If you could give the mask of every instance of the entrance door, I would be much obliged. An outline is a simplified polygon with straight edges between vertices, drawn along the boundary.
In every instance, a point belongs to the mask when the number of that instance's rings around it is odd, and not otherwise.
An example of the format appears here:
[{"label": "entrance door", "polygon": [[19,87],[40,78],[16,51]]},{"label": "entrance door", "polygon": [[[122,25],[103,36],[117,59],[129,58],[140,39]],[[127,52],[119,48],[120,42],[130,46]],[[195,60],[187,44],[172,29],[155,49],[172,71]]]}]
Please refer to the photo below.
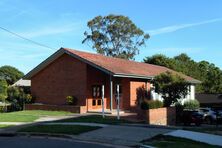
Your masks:
[{"label": "entrance door", "polygon": [[92,108],[94,109],[98,109],[102,108],[102,85],[93,85],[92,88],[92,99],[93,97],[92,102]]}]

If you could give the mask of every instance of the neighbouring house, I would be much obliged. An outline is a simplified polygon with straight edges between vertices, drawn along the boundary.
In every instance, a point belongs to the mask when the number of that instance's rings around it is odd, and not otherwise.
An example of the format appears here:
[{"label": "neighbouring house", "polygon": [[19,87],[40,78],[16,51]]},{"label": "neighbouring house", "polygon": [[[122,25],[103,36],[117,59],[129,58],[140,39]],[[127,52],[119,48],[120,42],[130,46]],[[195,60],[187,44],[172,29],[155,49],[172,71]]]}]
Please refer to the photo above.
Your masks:
[{"label": "neighbouring house", "polygon": [[12,86],[13,87],[17,87],[22,89],[26,94],[30,94],[31,82],[31,80],[29,80],[19,79],[19,80],[15,82]]},{"label": "neighbouring house", "polygon": [[31,82],[32,81],[28,80],[19,79],[19,80],[15,82],[12,86],[23,87],[31,87]]},{"label": "neighbouring house", "polygon": [[200,102],[200,106],[203,107],[218,107],[222,108],[222,94],[211,94],[200,93],[196,94],[196,99]]},{"label": "neighbouring house", "polygon": [[[37,104],[41,104],[46,106],[45,108],[41,106],[41,109],[53,109],[66,105],[66,96],[74,96],[78,98],[77,111],[82,113],[95,110],[101,110],[102,104],[101,96],[102,92],[102,85],[104,85],[104,91],[105,99],[104,103],[106,111],[116,109],[116,88],[118,84],[120,87],[120,110],[132,110],[136,108],[138,101],[138,90],[141,88],[148,92],[151,99],[159,99],[162,97],[153,91],[151,81],[155,76],[167,71],[176,72],[165,67],[149,64],[104,56],[103,55],[84,52],[65,48],[61,48],[56,52],[24,76],[24,79],[31,80],[31,91],[32,95],[35,99]],[[197,80],[185,75],[178,73],[184,78],[190,83],[190,91],[186,98],[189,99],[194,99],[195,89],[195,84],[201,82]],[[34,107],[30,105],[28,108],[32,109]]]}]

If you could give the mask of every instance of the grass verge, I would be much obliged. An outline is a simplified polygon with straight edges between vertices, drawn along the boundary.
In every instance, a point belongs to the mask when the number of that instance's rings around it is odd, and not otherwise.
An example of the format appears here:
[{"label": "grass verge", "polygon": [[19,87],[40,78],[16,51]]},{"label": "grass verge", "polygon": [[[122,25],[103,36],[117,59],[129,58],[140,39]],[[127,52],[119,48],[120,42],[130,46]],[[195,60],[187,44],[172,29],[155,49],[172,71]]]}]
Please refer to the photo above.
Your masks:
[{"label": "grass verge", "polygon": [[21,129],[16,132],[27,132],[38,133],[42,133],[59,134],[63,134],[76,135],[86,132],[94,130],[101,128],[101,127],[88,126],[76,125],[35,125],[37,126],[32,126]]},{"label": "grass verge", "polygon": [[13,126],[13,125],[0,124],[0,129],[1,129]]},{"label": "grass verge", "polygon": [[104,118],[100,115],[89,115],[87,116],[83,116],[72,118],[60,120],[54,121],[57,122],[78,122],[93,123],[109,124],[113,124],[128,123],[135,123],[124,119],[117,120],[116,117],[112,116],[107,116]]},{"label": "grass verge", "polygon": [[171,136],[159,135],[145,141],[142,141],[143,144],[152,146],[160,148],[191,148],[219,148],[219,146],[210,145],[205,143],[199,142],[184,138],[175,137]]},{"label": "grass verge", "polygon": [[70,112],[58,111],[51,111],[35,110],[28,110],[26,111],[21,111],[5,113],[0,113],[0,122],[32,122],[41,117],[48,116],[62,116],[66,115],[71,114]]}]

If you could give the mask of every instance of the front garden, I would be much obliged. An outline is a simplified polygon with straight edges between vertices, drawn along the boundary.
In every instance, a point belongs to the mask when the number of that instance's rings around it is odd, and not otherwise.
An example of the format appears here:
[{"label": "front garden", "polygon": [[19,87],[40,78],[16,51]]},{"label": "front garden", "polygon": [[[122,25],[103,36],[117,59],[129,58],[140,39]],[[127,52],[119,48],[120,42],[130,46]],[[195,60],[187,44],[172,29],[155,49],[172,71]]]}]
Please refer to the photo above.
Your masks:
[{"label": "front garden", "polygon": [[53,116],[61,116],[70,115],[73,113],[61,111],[51,111],[35,110],[28,110],[26,111],[20,111],[5,113],[0,113],[0,122],[32,122],[42,117]]}]

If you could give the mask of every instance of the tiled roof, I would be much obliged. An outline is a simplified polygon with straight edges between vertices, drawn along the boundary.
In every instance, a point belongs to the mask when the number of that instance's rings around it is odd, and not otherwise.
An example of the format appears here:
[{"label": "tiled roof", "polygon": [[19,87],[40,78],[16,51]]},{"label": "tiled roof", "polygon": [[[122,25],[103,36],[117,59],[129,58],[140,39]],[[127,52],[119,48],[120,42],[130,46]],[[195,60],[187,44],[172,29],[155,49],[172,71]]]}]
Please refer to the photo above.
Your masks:
[{"label": "tiled roof", "polygon": [[99,54],[95,54],[86,52],[79,51],[67,48],[61,48],[61,50],[65,50],[65,51],[78,57],[84,60],[85,61],[90,62],[90,63],[115,75],[135,76],[144,77],[153,77],[167,71],[170,71],[178,74],[187,80],[187,81],[195,83],[199,83],[201,82],[193,78],[180,73],[174,71],[168,68],[161,66],[139,62],[132,61],[116,58],[104,56]]}]

